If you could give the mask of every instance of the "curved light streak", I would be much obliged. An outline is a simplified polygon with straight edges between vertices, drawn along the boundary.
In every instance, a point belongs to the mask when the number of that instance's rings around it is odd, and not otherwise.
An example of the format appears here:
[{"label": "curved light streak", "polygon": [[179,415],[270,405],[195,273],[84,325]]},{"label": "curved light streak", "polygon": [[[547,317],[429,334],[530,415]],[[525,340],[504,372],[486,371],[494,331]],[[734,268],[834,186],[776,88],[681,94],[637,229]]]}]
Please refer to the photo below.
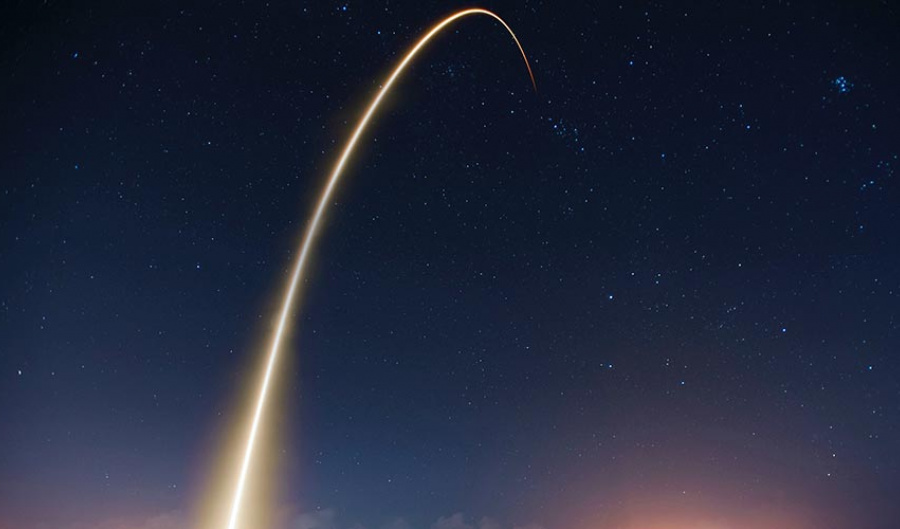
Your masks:
[{"label": "curved light streak", "polygon": [[318,202],[303,239],[299,256],[294,267],[290,282],[283,302],[276,330],[272,341],[268,359],[256,405],[229,517],[228,529],[235,529],[240,513],[247,476],[252,459],[256,440],[270,385],[287,321],[311,248],[316,239],[324,212],[342,172],[360,137],[383,99],[397,79],[423,47],[436,35],[453,22],[468,15],[486,15],[496,20],[508,31],[521,53],[533,86],[536,89],[533,73],[523,48],[513,31],[502,18],[490,11],[478,7],[455,12],[439,22],[420,38],[395,68],[366,110],[346,144],[340,157],[334,167]]}]

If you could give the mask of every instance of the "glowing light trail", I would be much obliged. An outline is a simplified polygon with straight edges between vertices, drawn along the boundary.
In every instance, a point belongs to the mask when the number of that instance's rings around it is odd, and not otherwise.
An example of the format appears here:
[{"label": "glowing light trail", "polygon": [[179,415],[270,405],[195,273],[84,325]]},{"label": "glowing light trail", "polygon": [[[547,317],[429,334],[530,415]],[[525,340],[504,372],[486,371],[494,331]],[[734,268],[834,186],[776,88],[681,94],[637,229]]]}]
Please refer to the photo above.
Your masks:
[{"label": "glowing light trail", "polygon": [[269,388],[285,328],[311,247],[316,238],[323,214],[346,163],[360,137],[382,100],[396,80],[422,48],[437,34],[454,21],[469,15],[486,15],[496,20],[509,32],[522,55],[532,83],[536,91],[536,86],[531,68],[523,48],[511,28],[496,14],[485,9],[473,8],[459,11],[448,16],[436,24],[413,46],[396,67],[375,97],[358,123],[335,166],[320,197],[303,239],[301,247],[282,306],[276,330],[272,342],[240,470],[229,518],[228,529],[236,529],[248,472],[253,456],[255,443]]}]

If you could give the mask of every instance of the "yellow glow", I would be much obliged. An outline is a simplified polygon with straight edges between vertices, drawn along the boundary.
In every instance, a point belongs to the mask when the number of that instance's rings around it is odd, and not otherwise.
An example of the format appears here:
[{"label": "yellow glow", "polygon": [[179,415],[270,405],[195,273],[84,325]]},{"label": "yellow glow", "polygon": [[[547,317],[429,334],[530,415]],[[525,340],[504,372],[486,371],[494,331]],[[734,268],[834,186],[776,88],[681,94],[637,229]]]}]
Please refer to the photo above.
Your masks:
[{"label": "yellow glow", "polygon": [[395,68],[366,110],[346,144],[334,168],[320,197],[303,239],[299,255],[295,264],[289,285],[285,294],[276,330],[273,336],[266,366],[262,380],[231,506],[228,525],[228,529],[236,529],[242,505],[248,473],[251,463],[263,412],[286,325],[311,247],[316,238],[323,214],[345,165],[357,142],[384,97],[396,80],[422,48],[439,32],[453,22],[465,16],[478,14],[490,16],[499,22],[509,32],[522,55],[533,85],[536,87],[532,71],[523,48],[509,26],[497,15],[485,9],[474,8],[459,11],[448,16],[436,24],[420,39],[414,45]]}]

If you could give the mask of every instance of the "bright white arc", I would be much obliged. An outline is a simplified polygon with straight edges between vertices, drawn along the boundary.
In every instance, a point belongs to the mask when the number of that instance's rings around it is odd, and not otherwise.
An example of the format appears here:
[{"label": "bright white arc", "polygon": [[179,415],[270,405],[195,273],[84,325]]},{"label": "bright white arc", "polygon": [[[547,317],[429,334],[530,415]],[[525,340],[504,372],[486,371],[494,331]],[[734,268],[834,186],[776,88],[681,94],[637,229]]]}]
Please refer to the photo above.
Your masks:
[{"label": "bright white arc", "polygon": [[499,22],[510,34],[521,52],[533,85],[534,78],[523,48],[511,28],[496,14],[485,9],[473,8],[456,12],[439,22],[422,37],[405,56],[391,74],[369,106],[354,130],[334,168],[320,197],[303,239],[299,256],[294,267],[288,289],[283,302],[274,337],[272,341],[264,376],[258,397],[229,517],[228,529],[236,529],[248,473],[253,456],[254,448],[273,372],[277,359],[286,325],[311,247],[316,238],[321,220],[346,163],[360,137],[382,100],[396,80],[422,48],[438,33],[445,27],[458,19],[469,15],[480,14],[490,16]]}]

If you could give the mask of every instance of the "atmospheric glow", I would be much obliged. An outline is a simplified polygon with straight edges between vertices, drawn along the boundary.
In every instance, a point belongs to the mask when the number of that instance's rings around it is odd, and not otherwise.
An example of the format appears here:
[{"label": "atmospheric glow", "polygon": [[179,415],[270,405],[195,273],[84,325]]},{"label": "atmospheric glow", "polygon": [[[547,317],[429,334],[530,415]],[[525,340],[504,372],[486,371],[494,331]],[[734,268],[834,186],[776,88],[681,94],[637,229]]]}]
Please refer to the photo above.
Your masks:
[{"label": "atmospheric glow", "polygon": [[532,83],[536,87],[532,71],[524,50],[510,27],[497,15],[485,9],[475,8],[458,11],[450,15],[439,22],[420,38],[395,68],[366,110],[346,144],[321,194],[303,239],[300,252],[294,267],[290,282],[285,294],[276,330],[272,339],[267,362],[260,388],[233,498],[227,529],[235,529],[238,521],[248,473],[253,457],[254,448],[274,369],[276,363],[288,316],[292,308],[298,284],[303,275],[303,270],[319,227],[325,208],[342,173],[343,169],[357,142],[382,100],[396,80],[422,48],[437,34],[454,21],[463,17],[477,14],[490,16],[502,24],[512,37],[522,55]]}]

